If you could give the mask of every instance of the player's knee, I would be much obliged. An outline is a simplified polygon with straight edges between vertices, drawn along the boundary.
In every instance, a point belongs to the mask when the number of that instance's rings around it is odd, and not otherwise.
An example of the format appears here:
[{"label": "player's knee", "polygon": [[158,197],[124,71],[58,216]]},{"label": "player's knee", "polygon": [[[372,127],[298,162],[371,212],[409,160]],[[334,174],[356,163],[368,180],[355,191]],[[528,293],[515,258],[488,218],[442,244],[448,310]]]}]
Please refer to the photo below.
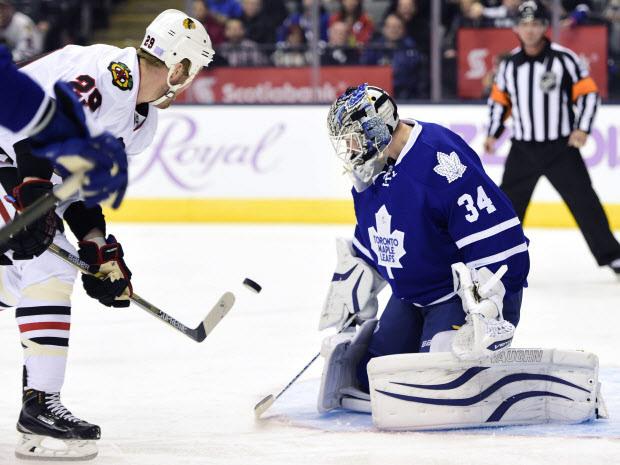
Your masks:
[{"label": "player's knee", "polygon": [[42,281],[28,285],[22,289],[20,305],[24,307],[42,305],[70,306],[71,298],[75,276],[67,274],[58,274],[60,275],[50,277]]}]

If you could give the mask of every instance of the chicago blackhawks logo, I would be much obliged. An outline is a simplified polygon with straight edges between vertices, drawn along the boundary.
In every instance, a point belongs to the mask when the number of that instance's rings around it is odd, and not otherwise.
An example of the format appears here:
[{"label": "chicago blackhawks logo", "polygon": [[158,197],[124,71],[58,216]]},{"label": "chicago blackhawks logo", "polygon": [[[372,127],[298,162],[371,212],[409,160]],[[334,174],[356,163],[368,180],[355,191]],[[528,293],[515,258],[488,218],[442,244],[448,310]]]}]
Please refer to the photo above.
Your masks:
[{"label": "chicago blackhawks logo", "polygon": [[396,230],[391,231],[391,216],[384,205],[375,213],[376,223],[376,230],[374,227],[368,228],[371,247],[377,258],[378,265],[385,267],[388,275],[391,279],[394,279],[392,268],[402,268],[400,260],[406,253],[404,246],[404,232]]},{"label": "chicago blackhawks logo", "polygon": [[133,79],[131,75],[131,72],[128,66],[121,62],[111,62],[107,69],[111,72],[112,76],[112,81],[113,85],[124,91],[127,90],[132,90],[133,86]]}]

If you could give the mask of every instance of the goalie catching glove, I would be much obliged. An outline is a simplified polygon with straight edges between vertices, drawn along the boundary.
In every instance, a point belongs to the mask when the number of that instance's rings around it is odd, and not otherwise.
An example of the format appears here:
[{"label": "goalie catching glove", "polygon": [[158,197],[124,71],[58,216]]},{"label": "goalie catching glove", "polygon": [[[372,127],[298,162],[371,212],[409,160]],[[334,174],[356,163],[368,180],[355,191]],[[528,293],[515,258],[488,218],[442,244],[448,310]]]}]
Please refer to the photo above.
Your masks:
[{"label": "goalie catching glove", "polygon": [[340,238],[336,242],[338,262],[323,308],[320,319],[319,331],[334,326],[340,330],[352,314],[357,314],[356,322],[360,324],[364,321],[374,318],[378,310],[377,293],[387,284],[374,269],[362,259],[355,256],[352,247],[351,241]]},{"label": "goalie catching glove", "polygon": [[461,299],[466,316],[466,323],[457,331],[452,343],[452,351],[460,360],[474,360],[488,357],[510,347],[515,329],[513,324],[503,319],[503,300],[506,292],[501,278],[507,270],[506,265],[502,265],[495,274],[487,268],[471,269],[462,263],[456,263],[452,265],[454,289]]},{"label": "goalie catching glove", "polygon": [[128,307],[130,303],[129,298],[132,294],[131,278],[132,274],[125,264],[123,251],[121,246],[111,234],[107,239],[99,238],[92,240],[86,240],[79,242],[79,258],[91,265],[91,270],[96,276],[82,274],[83,286],[88,296],[92,297],[104,305],[114,307]]}]

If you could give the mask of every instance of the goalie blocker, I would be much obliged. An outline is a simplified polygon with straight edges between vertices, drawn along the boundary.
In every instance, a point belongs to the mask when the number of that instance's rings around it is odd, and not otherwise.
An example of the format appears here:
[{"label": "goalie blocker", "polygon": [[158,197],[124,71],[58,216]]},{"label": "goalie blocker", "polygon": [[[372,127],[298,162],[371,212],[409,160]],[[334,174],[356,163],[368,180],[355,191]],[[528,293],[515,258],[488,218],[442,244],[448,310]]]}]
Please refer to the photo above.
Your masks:
[{"label": "goalie blocker", "polygon": [[551,349],[509,349],[485,360],[461,361],[451,353],[409,354],[389,355],[372,359],[367,367],[370,384],[370,396],[365,395],[354,386],[342,384],[336,388],[333,379],[346,380],[335,366],[346,370],[347,363],[339,363],[333,359],[326,363],[322,385],[330,384],[330,390],[322,389],[319,398],[319,411],[340,407],[363,412],[371,412],[376,427],[385,430],[423,430],[550,423],[579,423],[597,418],[607,418],[607,412],[601,395],[598,377],[598,357],[592,353]]}]

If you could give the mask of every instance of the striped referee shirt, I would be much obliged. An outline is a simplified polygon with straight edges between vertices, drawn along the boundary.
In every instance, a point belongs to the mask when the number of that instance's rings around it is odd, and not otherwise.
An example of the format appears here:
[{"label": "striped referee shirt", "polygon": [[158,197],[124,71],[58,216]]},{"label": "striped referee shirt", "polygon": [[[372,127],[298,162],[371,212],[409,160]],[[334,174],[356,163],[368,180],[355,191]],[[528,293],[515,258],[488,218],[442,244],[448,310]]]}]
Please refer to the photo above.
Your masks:
[{"label": "striped referee shirt", "polygon": [[488,101],[490,109],[490,123],[487,135],[497,138],[503,133],[505,120],[512,115],[513,127],[513,139],[520,141],[546,142],[569,136],[574,128],[589,133],[599,102],[598,89],[585,66],[574,52],[557,44],[547,41],[543,51],[537,56],[527,56],[521,47],[513,50],[510,56],[501,62]]}]

